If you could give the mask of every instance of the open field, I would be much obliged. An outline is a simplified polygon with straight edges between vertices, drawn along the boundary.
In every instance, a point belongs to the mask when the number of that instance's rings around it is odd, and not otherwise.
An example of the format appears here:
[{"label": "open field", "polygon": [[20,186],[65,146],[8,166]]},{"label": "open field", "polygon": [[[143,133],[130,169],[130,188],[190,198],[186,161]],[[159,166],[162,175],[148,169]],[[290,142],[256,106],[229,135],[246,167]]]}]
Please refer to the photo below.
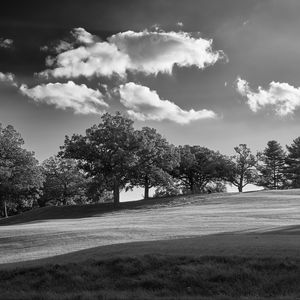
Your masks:
[{"label": "open field", "polygon": [[[181,197],[173,199],[162,199],[123,204],[124,209],[113,211],[110,206],[67,207],[63,208],[57,207],[41,209],[34,211],[0,222],[0,264],[4,264],[45,258],[86,249],[90,249],[91,253],[96,253],[91,248],[115,244],[146,241],[163,240],[203,236],[211,241],[203,242],[197,238],[193,240],[196,245],[208,245],[205,254],[213,249],[215,255],[222,254],[224,244],[233,245],[232,249],[243,249],[247,255],[252,246],[248,246],[249,234],[253,237],[252,248],[258,253],[260,248],[268,256],[269,250],[275,252],[279,249],[290,247],[286,254],[300,246],[299,234],[300,212],[300,190],[289,190],[287,191],[266,191],[238,194],[225,194],[217,195]],[[225,238],[221,233],[235,233]],[[213,234],[219,234],[218,237],[208,237]],[[254,246],[262,242],[264,246]],[[242,240],[246,243],[244,248]]]},{"label": "open field", "polygon": [[135,202],[121,204],[117,211],[110,205],[101,205],[77,207],[51,207],[29,212],[0,222],[0,298],[9,300],[18,299],[28,300],[37,299],[51,300],[58,299],[194,299],[212,300],[255,299],[272,299],[289,300],[300,299],[300,190],[287,191],[267,191],[238,194],[223,194],[204,196],[191,196]]}]

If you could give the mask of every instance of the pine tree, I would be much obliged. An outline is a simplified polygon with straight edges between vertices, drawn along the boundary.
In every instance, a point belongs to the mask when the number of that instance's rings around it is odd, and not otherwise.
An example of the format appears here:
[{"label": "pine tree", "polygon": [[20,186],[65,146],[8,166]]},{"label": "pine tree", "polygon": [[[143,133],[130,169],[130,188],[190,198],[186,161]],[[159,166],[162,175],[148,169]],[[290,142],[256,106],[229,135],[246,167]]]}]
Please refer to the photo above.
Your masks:
[{"label": "pine tree", "polygon": [[283,149],[279,143],[274,140],[272,140],[267,143],[267,147],[264,150],[262,154],[261,152],[260,159],[263,164],[258,168],[261,173],[260,179],[258,184],[268,188],[275,189],[279,189],[285,187],[285,182],[284,167],[285,163],[286,155]]},{"label": "pine tree", "polygon": [[288,154],[286,160],[286,166],[285,171],[287,178],[288,178],[290,187],[295,188],[299,188],[300,186],[300,136],[296,139],[292,141],[294,142],[290,145],[292,146],[287,146]]}]

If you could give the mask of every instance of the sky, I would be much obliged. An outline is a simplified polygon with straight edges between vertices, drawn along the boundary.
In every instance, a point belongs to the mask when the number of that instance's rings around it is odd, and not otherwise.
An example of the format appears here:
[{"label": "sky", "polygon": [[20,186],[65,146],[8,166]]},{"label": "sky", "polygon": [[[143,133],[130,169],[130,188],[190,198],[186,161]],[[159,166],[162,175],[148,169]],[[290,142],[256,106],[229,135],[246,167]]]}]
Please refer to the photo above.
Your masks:
[{"label": "sky", "polygon": [[254,152],[264,149],[268,141],[275,139],[284,146],[300,135],[300,17],[300,1],[294,0],[208,0],[126,0],[103,0],[17,1],[11,0],[0,10],[0,122],[4,125],[12,124],[22,135],[27,149],[34,151],[40,161],[56,154],[63,143],[65,135],[84,132],[88,127],[98,123],[102,113],[120,111],[134,119],[136,128],[147,126],[154,127],[174,145],[188,144],[204,146],[228,155],[233,154],[233,147],[245,142]]}]

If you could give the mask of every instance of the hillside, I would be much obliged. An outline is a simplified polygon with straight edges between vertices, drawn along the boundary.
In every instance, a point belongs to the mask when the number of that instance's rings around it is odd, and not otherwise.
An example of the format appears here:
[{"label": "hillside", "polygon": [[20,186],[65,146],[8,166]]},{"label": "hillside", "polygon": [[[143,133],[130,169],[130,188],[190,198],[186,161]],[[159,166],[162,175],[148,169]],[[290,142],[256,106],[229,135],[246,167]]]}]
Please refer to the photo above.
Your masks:
[{"label": "hillside", "polygon": [[[300,200],[300,190],[290,190],[286,191],[266,191],[238,194],[219,194],[204,196],[179,197],[171,199],[160,199],[122,204],[121,208],[115,211],[112,207],[99,205],[83,207],[45,208],[30,212],[5,220],[1,220],[0,233],[0,264],[40,259],[70,253],[81,250],[123,243],[176,239],[226,233],[243,234],[256,234],[272,236],[271,232],[276,232],[276,241],[280,235],[285,245],[292,242],[291,236],[293,235],[293,246],[300,246],[299,240]],[[272,248],[275,244],[269,243],[268,248]],[[218,249],[222,248],[222,241]],[[213,244],[214,237],[211,238]]]}]

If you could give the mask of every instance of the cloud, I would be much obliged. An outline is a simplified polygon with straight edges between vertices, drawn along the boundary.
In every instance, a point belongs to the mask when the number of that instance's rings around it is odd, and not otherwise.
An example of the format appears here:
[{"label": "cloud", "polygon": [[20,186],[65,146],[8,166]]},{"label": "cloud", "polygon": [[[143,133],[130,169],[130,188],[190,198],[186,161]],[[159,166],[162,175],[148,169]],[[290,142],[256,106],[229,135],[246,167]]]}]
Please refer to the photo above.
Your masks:
[{"label": "cloud", "polygon": [[128,56],[120,52],[115,45],[112,45],[106,42],[98,42],[87,46],[83,46],[60,53],[55,59],[48,59],[47,64],[52,63],[49,65],[55,65],[55,69],[49,69],[38,74],[44,77],[52,76],[56,78],[76,78],[82,76],[86,77],[101,76],[112,77],[115,73],[121,76],[125,76],[129,58]]},{"label": "cloud", "polygon": [[73,81],[69,81],[66,83],[50,83],[46,84],[38,85],[32,88],[28,88],[24,83],[20,88],[20,92],[25,95],[32,99],[36,102],[41,103],[45,103],[49,105],[54,105],[56,108],[64,110],[68,108],[73,109],[76,114],[100,114],[103,112],[103,108],[108,107],[108,105],[103,99],[102,93],[98,90],[94,90],[90,88],[83,84],[79,85],[75,84]]},{"label": "cloud", "polygon": [[[67,40],[61,40],[51,45],[45,45],[40,48],[41,51],[48,52],[52,52],[56,54],[58,54],[75,48],[76,46],[89,44],[96,42],[101,40],[99,38],[91,34],[84,29],[82,28],[75,28],[71,31],[71,35],[72,39]],[[47,63],[47,59],[48,60],[56,61],[55,60],[54,58],[47,57],[46,59],[46,65],[48,66],[50,65]]]},{"label": "cloud", "polygon": [[265,107],[270,106],[274,108],[276,115],[283,117],[294,113],[294,112],[300,105],[300,87],[296,88],[291,85],[287,83],[271,82],[268,89],[264,89],[259,86],[256,92],[249,87],[249,83],[245,80],[238,78],[236,82],[236,87],[238,92],[243,96],[247,98],[247,103],[252,111],[256,112]]},{"label": "cloud", "polygon": [[130,82],[120,86],[119,90],[121,102],[128,110],[128,114],[135,119],[143,121],[148,120],[160,121],[165,120],[169,120],[181,124],[187,124],[193,121],[204,119],[215,118],[216,114],[212,111],[204,109],[199,111],[192,109],[188,111],[182,109],[174,103],[168,100],[162,100],[159,96],[156,91],[151,90],[147,87],[136,84],[132,82]]},{"label": "cloud", "polygon": [[40,48],[41,51],[48,52],[53,52],[57,54],[68,50],[73,49],[73,44],[69,42],[61,40],[53,46],[51,46],[45,45]]},{"label": "cloud", "polygon": [[6,39],[0,38],[0,48],[12,48],[13,44],[13,40],[11,39]]},{"label": "cloud", "polygon": [[76,41],[84,44],[88,44],[99,41],[99,37],[98,39],[96,36],[91,34],[84,29],[85,28],[74,28],[71,33],[76,40]]},{"label": "cloud", "polygon": [[14,86],[18,86],[17,85],[15,78],[15,75],[11,73],[4,73],[0,72],[0,82],[4,82]]},{"label": "cloud", "polygon": [[[134,72],[140,72],[150,75],[156,75],[159,73],[166,73],[171,74],[175,65],[182,67],[188,67],[195,66],[200,69],[203,69],[210,65],[214,64],[219,60],[225,57],[223,51],[214,51],[212,48],[212,40],[207,40],[200,37],[194,37],[190,34],[182,31],[178,32],[151,31],[145,30],[141,32],[128,31],[119,33],[111,36],[105,42],[81,28],[77,28],[72,31],[72,35],[75,37],[74,49],[69,49],[58,54],[53,60],[53,68],[44,71],[39,74],[42,76],[64,77],[69,78],[82,76],[86,77],[97,76],[104,76],[109,77],[114,75],[125,76],[127,71]],[[76,42],[79,46],[75,47]]]},{"label": "cloud", "polygon": [[137,32],[129,31],[116,34],[109,38],[109,42],[115,44],[121,52],[126,53],[130,58],[130,65],[128,68],[134,71],[142,72],[148,74],[168,73],[171,74],[174,66],[185,67],[195,66],[201,69],[214,64],[221,58],[224,57],[223,52],[212,51],[212,40],[208,40],[201,38],[193,38],[189,33],[181,32],[150,32],[146,30],[142,32]]}]

